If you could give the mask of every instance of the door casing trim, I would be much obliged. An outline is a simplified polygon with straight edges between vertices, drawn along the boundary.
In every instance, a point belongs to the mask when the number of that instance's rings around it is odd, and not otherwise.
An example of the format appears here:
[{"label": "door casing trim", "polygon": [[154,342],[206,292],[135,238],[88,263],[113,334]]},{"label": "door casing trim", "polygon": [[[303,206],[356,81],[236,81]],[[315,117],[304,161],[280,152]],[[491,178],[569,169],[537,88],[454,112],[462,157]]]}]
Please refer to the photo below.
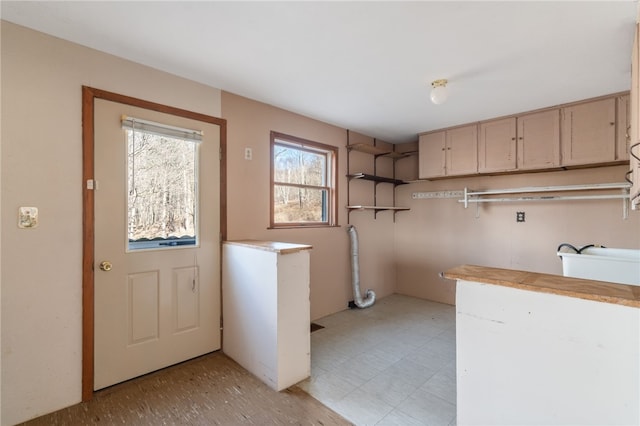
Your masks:
[{"label": "door casing trim", "polygon": [[94,223],[94,189],[88,189],[87,183],[94,180],[94,121],[95,99],[102,99],[204,122],[218,125],[220,130],[220,225],[221,241],[226,240],[227,228],[226,206],[227,200],[226,165],[226,143],[227,123],[224,119],[127,96],[82,85],[82,138],[83,178],[82,182],[83,194],[83,248],[82,271],[82,401],[86,402],[92,399],[94,392],[94,267],[95,260],[94,255],[95,234]]}]

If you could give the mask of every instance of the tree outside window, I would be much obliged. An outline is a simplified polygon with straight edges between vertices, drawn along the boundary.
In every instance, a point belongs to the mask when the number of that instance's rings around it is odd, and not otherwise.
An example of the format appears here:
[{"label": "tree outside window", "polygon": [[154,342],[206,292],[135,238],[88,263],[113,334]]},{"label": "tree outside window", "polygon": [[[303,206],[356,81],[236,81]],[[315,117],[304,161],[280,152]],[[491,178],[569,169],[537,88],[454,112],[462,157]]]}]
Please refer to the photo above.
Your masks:
[{"label": "tree outside window", "polygon": [[322,144],[275,132],[271,132],[272,185],[271,190],[271,227],[312,226],[331,226],[335,224],[336,213],[335,192],[335,171],[337,160],[337,147]]},{"label": "tree outside window", "polygon": [[190,141],[141,131],[127,130],[128,150],[128,223],[127,231],[130,250],[171,247],[181,245],[195,245],[197,236],[197,207],[198,203],[197,182],[198,145]]}]

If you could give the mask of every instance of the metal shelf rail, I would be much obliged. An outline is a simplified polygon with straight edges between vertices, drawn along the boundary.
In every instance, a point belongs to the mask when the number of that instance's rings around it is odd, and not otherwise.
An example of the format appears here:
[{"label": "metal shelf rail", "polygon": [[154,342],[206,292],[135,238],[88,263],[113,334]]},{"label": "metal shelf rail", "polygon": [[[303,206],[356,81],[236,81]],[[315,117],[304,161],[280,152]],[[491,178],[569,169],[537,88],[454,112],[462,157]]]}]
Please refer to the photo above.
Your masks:
[{"label": "metal shelf rail", "polygon": [[[537,201],[578,200],[621,199],[623,203],[623,218],[628,218],[631,185],[627,182],[620,183],[587,184],[577,185],[553,186],[528,187],[486,190],[472,190],[465,187],[463,191],[454,190],[431,192],[415,192],[411,195],[413,199],[458,198],[458,203],[463,203],[465,208],[469,208],[469,204],[476,204],[476,208],[482,203],[524,202]],[[574,194],[577,192],[584,192],[587,191],[599,192],[595,194]],[[525,195],[506,197],[495,197],[508,194],[514,195],[521,194]],[[569,192],[575,193],[562,196],[556,193]],[[617,193],[611,192],[618,189]],[[539,195],[528,195],[530,194],[541,194]]]},{"label": "metal shelf rail", "polygon": [[[557,186],[529,187],[475,191],[465,188],[463,192],[463,198],[457,201],[464,204],[465,209],[472,203],[520,202],[539,201],[572,200],[620,199],[623,199],[623,218],[628,218],[630,184],[626,182],[622,183],[612,183]],[[594,191],[610,191],[616,189],[620,191],[616,194],[611,192],[595,194],[565,195],[527,195],[512,197],[502,197],[480,198],[484,196],[489,196],[513,194],[527,194],[546,193]]]}]

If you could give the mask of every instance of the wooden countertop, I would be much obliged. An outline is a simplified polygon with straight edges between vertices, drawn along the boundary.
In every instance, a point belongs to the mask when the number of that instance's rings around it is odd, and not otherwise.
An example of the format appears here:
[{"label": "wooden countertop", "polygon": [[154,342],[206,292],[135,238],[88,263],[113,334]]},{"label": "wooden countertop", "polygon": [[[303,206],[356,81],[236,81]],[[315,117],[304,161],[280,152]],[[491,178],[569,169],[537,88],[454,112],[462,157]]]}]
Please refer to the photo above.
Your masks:
[{"label": "wooden countertop", "polygon": [[313,248],[311,245],[279,242],[254,240],[238,240],[234,241],[224,241],[224,244],[238,245],[282,254],[289,254],[304,250],[308,250]]},{"label": "wooden countertop", "polygon": [[463,265],[450,269],[444,273],[444,278],[491,284],[527,290],[560,295],[608,303],[617,304],[634,307],[640,307],[640,286],[612,283],[567,277],[556,275],[470,265]]}]

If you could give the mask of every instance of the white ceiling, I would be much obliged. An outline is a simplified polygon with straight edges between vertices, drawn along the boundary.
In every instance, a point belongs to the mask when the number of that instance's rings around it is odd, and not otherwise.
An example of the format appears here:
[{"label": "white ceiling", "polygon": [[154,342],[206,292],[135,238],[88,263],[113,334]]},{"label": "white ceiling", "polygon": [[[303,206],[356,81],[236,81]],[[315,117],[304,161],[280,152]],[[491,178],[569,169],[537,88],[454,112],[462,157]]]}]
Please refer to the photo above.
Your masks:
[{"label": "white ceiling", "polygon": [[[247,97],[394,143],[413,141],[420,132],[627,90],[630,86],[630,60],[637,1],[524,1],[324,2],[193,2],[175,1],[153,2],[50,2],[15,2],[2,0],[2,19]],[[429,101],[430,81],[448,78],[449,100],[438,107]]]}]

